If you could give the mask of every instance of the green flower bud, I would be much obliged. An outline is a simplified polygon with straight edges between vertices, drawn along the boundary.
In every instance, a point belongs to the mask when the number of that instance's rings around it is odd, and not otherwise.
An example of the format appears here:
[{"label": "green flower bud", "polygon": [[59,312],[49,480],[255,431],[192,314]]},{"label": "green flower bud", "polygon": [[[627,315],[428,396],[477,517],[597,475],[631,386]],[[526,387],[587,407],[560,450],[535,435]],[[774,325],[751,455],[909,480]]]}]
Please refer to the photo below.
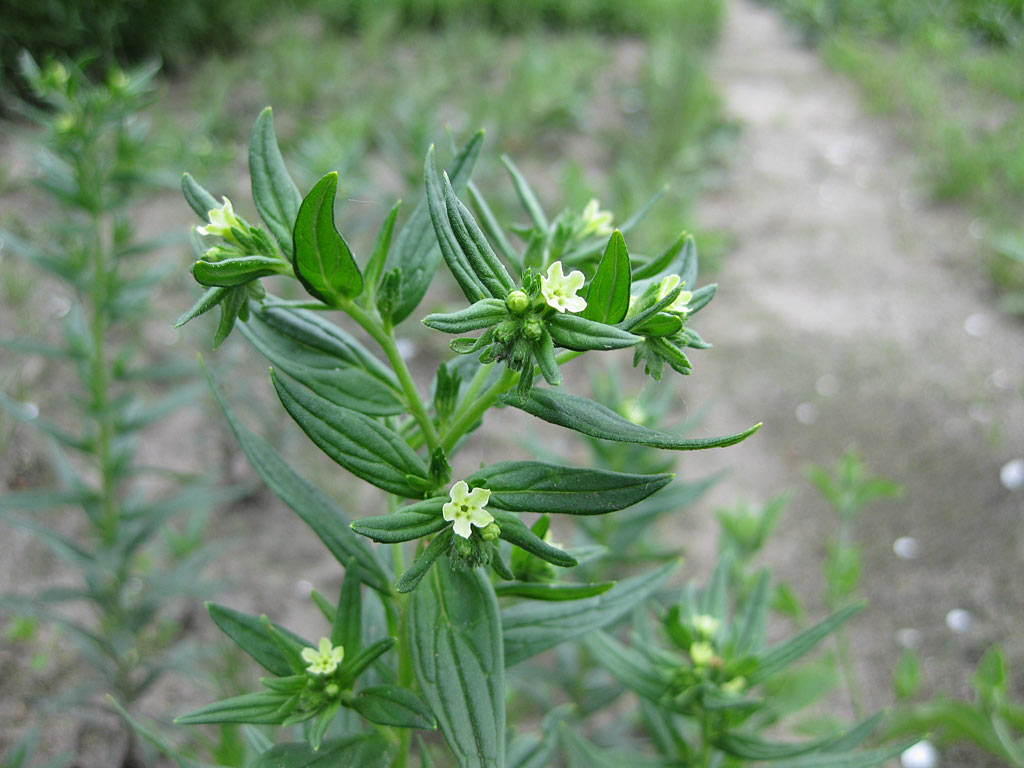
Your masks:
[{"label": "green flower bud", "polygon": [[325,693],[328,697],[333,698],[337,697],[340,692],[340,688],[337,684],[332,682],[327,685],[324,690]]},{"label": "green flower bud", "polygon": [[535,341],[541,338],[543,331],[543,324],[538,318],[532,317],[524,321],[523,329],[523,333],[528,340]]},{"label": "green flower bud", "polygon": [[491,541],[495,540],[499,537],[501,530],[497,523],[492,522],[480,529],[480,536],[486,541]]},{"label": "green flower bud", "polygon": [[512,312],[516,314],[521,314],[529,308],[530,304],[529,298],[525,292],[521,290],[513,290],[508,295],[506,299],[506,307]]},{"label": "green flower bud", "polygon": [[508,320],[504,320],[496,327],[495,332],[496,337],[500,342],[509,343],[515,337],[517,329],[517,325],[515,322]]}]

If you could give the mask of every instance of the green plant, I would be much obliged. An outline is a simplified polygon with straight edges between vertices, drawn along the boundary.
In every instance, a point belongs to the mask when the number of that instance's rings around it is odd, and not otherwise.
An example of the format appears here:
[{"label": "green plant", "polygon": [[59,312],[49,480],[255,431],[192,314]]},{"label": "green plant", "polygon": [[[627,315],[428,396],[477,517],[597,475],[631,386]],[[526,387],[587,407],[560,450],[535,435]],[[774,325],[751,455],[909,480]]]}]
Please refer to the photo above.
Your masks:
[{"label": "green plant", "polygon": [[[550,217],[511,159],[504,163],[530,223],[508,232],[469,179],[483,137],[474,136],[439,173],[432,148],[425,163],[426,196],[395,235],[398,205],[387,215],[368,258],[357,261],[335,225],[336,174],[327,174],[303,196],[288,176],[267,108],[254,125],[249,156],[253,198],[262,223],[252,223],[185,174],[184,197],[205,223],[197,231],[193,275],[206,291],[179,325],[219,306],[218,344],[236,328],[272,363],[271,381],[285,410],[320,450],[350,473],[385,492],[378,514],[351,520],[324,492],[307,482],[236,416],[220,386],[210,381],[242,449],[266,484],[316,533],[346,571],[337,598],[312,593],[328,627],[315,643],[268,619],[212,604],[210,614],[218,627],[266,670],[260,690],[210,704],[179,718],[179,722],[303,726],[300,740],[282,743],[266,732],[248,731],[256,766],[407,766],[412,748],[411,730],[439,728],[449,751],[443,762],[472,766],[546,766],[561,743],[571,765],[616,763],[581,735],[584,724],[565,725],[568,710],[549,710],[542,733],[522,736],[508,729],[506,707],[528,709],[538,670],[528,661],[544,651],[573,654],[573,640],[590,635],[585,648],[614,674],[638,655],[658,669],[643,677],[641,692],[662,726],[650,732],[655,746],[671,761],[707,766],[720,764],[724,753],[751,760],[818,751],[816,763],[799,760],[789,765],[876,765],[895,750],[850,752],[874,727],[877,717],[816,744],[768,743],[756,735],[768,705],[747,692],[803,654],[858,608],[847,607],[782,646],[764,650],[761,641],[767,578],[730,622],[723,564],[699,599],[690,595],[666,614],[667,633],[688,652],[621,649],[597,631],[642,608],[673,572],[676,562],[614,582],[564,579],[563,570],[603,555],[603,546],[565,547],[552,542],[552,527],[566,514],[591,521],[646,502],[671,482],[650,449],[681,451],[729,446],[749,437],[759,426],[718,438],[689,438],[632,420],[598,402],[562,391],[562,365],[586,352],[633,349],[635,365],[658,381],[667,367],[686,375],[692,367],[684,349],[708,347],[689,322],[714,297],[715,285],[696,287],[697,257],[693,237],[681,236],[660,254],[644,259],[630,257],[623,237],[640,215],[614,230],[596,204]],[[644,448],[637,466],[618,471],[527,460],[468,466],[457,454],[496,406],[599,440]],[[397,345],[395,329],[417,311],[443,260],[464,300],[455,312],[426,314],[423,325],[451,336],[456,358],[441,362],[425,399]],[[287,301],[270,294],[263,282],[299,283],[309,296]],[[611,704],[623,689],[616,685],[610,695],[588,696],[579,711],[587,717]],[[326,315],[337,312],[377,345],[383,360]],[[420,742],[420,764],[434,765],[439,753]],[[609,532],[589,525],[582,530],[610,543]],[[632,749],[629,760],[666,764]],[[643,532],[664,509],[632,525]],[[614,452],[594,448],[607,464],[618,460]],[[585,674],[574,682],[576,692],[589,690]],[[506,680],[521,694],[506,702]],[[500,447],[502,434],[491,431],[488,442]],[[183,765],[192,759],[164,745]],[[473,212],[458,197],[468,190]],[[632,672],[619,681],[635,688]]]},{"label": "green plant", "polygon": [[[58,480],[54,487],[32,487],[0,496],[0,520],[36,534],[78,578],[73,585],[2,595],[0,608],[62,628],[79,650],[73,662],[62,659],[60,673],[72,680],[59,692],[64,705],[108,708],[97,694],[110,693],[129,708],[169,670],[189,668],[175,599],[200,595],[210,587],[196,576],[208,554],[196,529],[206,508],[219,499],[204,482],[185,476],[154,483],[163,473],[135,463],[135,450],[143,430],[196,398],[193,367],[150,358],[141,352],[140,325],[148,311],[147,298],[167,270],[142,258],[154,246],[135,232],[132,206],[147,187],[147,143],[138,118],[146,102],[153,69],[129,72],[114,69],[104,83],[92,83],[75,66],[53,63],[40,71],[27,55],[23,63],[28,82],[45,108],[29,110],[39,124],[44,152],[39,186],[46,194],[35,201],[36,221],[23,223],[24,236],[0,232],[6,250],[19,256],[47,275],[42,292],[65,292],[74,297],[63,323],[63,339],[1,338],[0,348],[48,359],[65,395],[55,401],[29,405],[0,394],[0,406],[44,435]],[[160,391],[158,398],[142,396],[143,389]],[[81,514],[73,518],[60,512],[71,509]]]}]

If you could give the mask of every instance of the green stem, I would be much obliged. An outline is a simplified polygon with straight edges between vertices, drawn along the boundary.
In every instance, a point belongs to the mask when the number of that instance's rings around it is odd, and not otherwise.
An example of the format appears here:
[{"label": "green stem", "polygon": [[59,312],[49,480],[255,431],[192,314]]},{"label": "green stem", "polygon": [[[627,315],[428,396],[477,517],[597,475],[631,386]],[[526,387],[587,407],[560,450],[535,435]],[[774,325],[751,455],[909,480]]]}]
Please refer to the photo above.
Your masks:
[{"label": "green stem", "polygon": [[441,446],[449,456],[457,442],[483,415],[494,403],[500,395],[512,388],[518,380],[519,374],[511,369],[506,368],[499,379],[473,402],[467,402],[468,406],[459,413],[453,417],[452,423],[441,441]]},{"label": "green stem", "polygon": [[408,367],[398,350],[395,338],[390,328],[386,329],[378,319],[354,302],[346,301],[340,308],[351,316],[379,345],[393,368],[404,394],[405,403],[409,408],[412,415],[419,425],[430,453],[438,447],[440,441],[438,433],[421,397]]}]

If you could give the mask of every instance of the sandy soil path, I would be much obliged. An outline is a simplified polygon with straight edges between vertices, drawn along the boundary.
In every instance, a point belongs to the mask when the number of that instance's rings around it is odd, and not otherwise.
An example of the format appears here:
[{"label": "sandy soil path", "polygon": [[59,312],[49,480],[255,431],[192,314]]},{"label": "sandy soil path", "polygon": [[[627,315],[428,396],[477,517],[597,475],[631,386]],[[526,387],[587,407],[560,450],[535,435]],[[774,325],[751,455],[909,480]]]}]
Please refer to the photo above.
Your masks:
[{"label": "sandy soil path", "polygon": [[[715,301],[695,325],[717,348],[695,356],[695,373],[683,390],[692,409],[713,403],[702,434],[765,422],[762,432],[738,448],[695,456],[685,464],[689,473],[731,466],[732,477],[716,489],[705,511],[743,496],[760,501],[786,489],[794,492],[773,548],[776,574],[796,581],[803,596],[820,597],[821,537],[833,528],[828,512],[801,477],[806,462],[834,463],[848,446],[856,446],[872,468],[905,486],[903,498],[869,509],[860,528],[869,611],[854,633],[860,669],[877,706],[889,702],[889,673],[899,651],[897,630],[916,628],[930,683],[951,692],[960,692],[982,650],[995,640],[1005,644],[1019,669],[1024,663],[1024,584],[1019,577],[1024,551],[1024,489],[1012,493],[1000,481],[1000,467],[1024,453],[1024,326],[998,312],[980,269],[979,245],[965,212],[928,204],[917,187],[911,149],[897,139],[894,127],[864,115],[854,85],[827,71],[813,52],[800,47],[771,11],[743,0],[735,0],[710,72],[726,99],[728,112],[745,126],[723,186],[705,201],[699,219],[703,228],[722,228],[736,237],[716,278],[722,287]],[[967,609],[975,620],[968,632],[955,635],[944,623],[948,610]],[[918,559],[896,558],[891,545],[898,536],[913,536],[921,545]],[[713,527],[709,513],[692,517],[700,542]],[[691,550],[691,567],[704,572],[714,553]]]}]

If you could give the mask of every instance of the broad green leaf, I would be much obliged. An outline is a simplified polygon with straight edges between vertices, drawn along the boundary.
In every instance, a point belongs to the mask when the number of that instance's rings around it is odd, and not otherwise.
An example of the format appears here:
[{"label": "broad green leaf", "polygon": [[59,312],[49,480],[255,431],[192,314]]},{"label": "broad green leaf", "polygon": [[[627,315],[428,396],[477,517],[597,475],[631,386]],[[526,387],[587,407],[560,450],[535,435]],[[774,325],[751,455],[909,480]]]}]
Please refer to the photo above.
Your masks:
[{"label": "broad green leaf", "polygon": [[508,313],[504,301],[496,298],[485,298],[474,303],[468,307],[453,313],[441,314],[430,314],[423,319],[423,324],[435,330],[447,333],[464,333],[491,327],[502,321]]},{"label": "broad green leaf", "polygon": [[446,173],[443,178],[446,211],[452,231],[459,247],[467,259],[476,276],[492,296],[502,298],[515,288],[515,284],[487,241],[469,210],[458,198]]},{"label": "broad green leaf", "polygon": [[742,441],[754,433],[761,427],[760,423],[742,432],[727,436],[707,438],[687,438],[654,430],[632,422],[603,405],[589,399],[553,390],[534,388],[527,399],[521,399],[512,393],[501,396],[502,401],[550,423],[559,425],[593,437],[620,442],[635,443],[658,448],[677,450],[696,450],[730,446]]},{"label": "broad green leaf", "polygon": [[549,601],[578,600],[602,594],[614,586],[616,582],[610,581],[587,584],[582,584],[563,582],[530,582],[513,581],[495,584],[495,592],[500,597],[521,597],[531,599]]},{"label": "broad green leaf", "polygon": [[[402,273],[401,300],[392,313],[393,323],[398,324],[403,320],[418,306],[434,276],[441,257],[440,251],[426,200],[421,200],[399,233],[387,261],[385,272],[398,267]],[[447,170],[455,191],[459,193],[468,181],[483,142],[483,132],[477,132],[448,165]]]},{"label": "broad green leaf", "polygon": [[617,230],[611,235],[606,249],[595,274],[589,285],[586,296],[587,305],[580,316],[599,323],[616,324],[625,318],[629,306],[631,279],[631,269],[629,255],[621,232]]},{"label": "broad green leaf", "polygon": [[290,468],[273,447],[261,437],[247,428],[229,407],[207,370],[207,380],[240,446],[253,468],[271,490],[309,526],[344,568],[355,562],[360,566],[366,583],[381,592],[390,592],[389,578],[385,574],[382,566],[368,546],[351,531],[348,519],[329,498]]},{"label": "broad green leaf", "polygon": [[287,271],[287,265],[279,259],[256,255],[249,255],[214,262],[199,260],[193,263],[192,273],[197,282],[205,286],[226,288],[245,285],[254,280]]},{"label": "broad green leaf", "polygon": [[295,275],[310,294],[329,306],[336,307],[344,300],[358,296],[363,291],[363,279],[358,266],[347,244],[335,226],[334,207],[338,178],[336,171],[323,177],[303,199],[295,221],[294,234],[294,259]]},{"label": "broad green leaf", "polygon": [[642,475],[614,472],[606,470],[569,467],[530,461],[509,461],[490,465],[465,478],[471,486],[487,488],[491,491],[489,504],[495,508],[524,512],[579,514],[583,515],[602,514],[623,509],[647,497],[669,483],[673,474]]},{"label": "broad green leaf", "polygon": [[260,755],[248,768],[352,768],[386,768],[390,763],[398,745],[379,733],[371,733],[326,740],[315,751],[307,741],[277,745]]},{"label": "broad green leaf", "polygon": [[436,721],[431,711],[413,692],[397,686],[383,685],[361,689],[351,706],[364,717],[374,723],[381,725],[430,730],[436,728]]},{"label": "broad green leaf", "polygon": [[505,768],[505,695],[502,632],[496,598],[488,580],[478,568],[454,572],[446,559],[441,559],[422,587],[414,592],[410,602],[407,637],[416,679],[459,765],[463,768]]},{"label": "broad green leaf", "polygon": [[246,694],[219,701],[199,708],[176,718],[174,722],[181,725],[196,724],[223,723],[275,724],[283,721],[290,713],[287,707],[291,698],[288,694],[267,691]]},{"label": "broad green leaf", "polygon": [[632,648],[623,645],[612,637],[601,631],[595,631],[585,636],[584,643],[597,662],[621,684],[651,702],[658,703],[668,690],[668,682],[643,654]]},{"label": "broad green leaf", "polygon": [[393,372],[375,357],[353,337],[337,326],[313,312],[275,307],[265,307],[251,313],[250,320],[241,326],[242,334],[274,367],[336,405],[353,409],[370,416],[391,415],[406,412],[407,408],[401,398],[400,386]]},{"label": "broad green leaf", "polygon": [[502,614],[506,666],[512,666],[540,652],[614,622],[635,606],[640,604],[662,585],[679,563],[671,562],[654,571],[621,581],[604,594],[582,600],[564,603],[522,603],[505,609]]},{"label": "broad green leaf", "polygon": [[[209,601],[206,607],[215,624],[243,650],[267,670],[278,676],[287,676],[292,674],[292,668],[283,650],[271,639],[259,618]],[[304,645],[305,641],[294,635],[295,640]],[[278,626],[280,632],[290,634],[288,630]]]},{"label": "broad green leaf", "polygon": [[864,601],[850,605],[838,611],[787,641],[780,643],[759,658],[757,668],[748,677],[748,683],[754,685],[790,665],[808,652],[819,642],[830,634],[840,625],[864,607]]},{"label": "broad green leaf", "polygon": [[286,256],[291,257],[293,229],[302,199],[285,166],[275,135],[271,108],[267,107],[261,112],[253,127],[249,149],[249,165],[253,198],[258,212],[277,241]]},{"label": "broad green leaf", "polygon": [[353,410],[336,405],[309,390],[298,387],[272,372],[272,381],[282,403],[294,420],[320,449],[336,462],[357,476],[386,491],[410,498],[422,496],[422,490],[409,482],[408,477],[418,478],[429,487],[428,472],[422,460],[397,433],[375,420]]},{"label": "broad green leaf", "polygon": [[221,207],[215,198],[188,173],[184,173],[182,179],[182,190],[186,201],[193,210],[205,221],[209,221],[208,211]]},{"label": "broad green leaf", "polygon": [[477,275],[467,256],[462,250],[454,233],[448,217],[444,191],[436,165],[433,145],[426,155],[425,173],[426,198],[435,234],[441,253],[453,276],[467,299],[472,303],[488,297],[494,297]]},{"label": "broad green leaf", "polygon": [[566,313],[553,316],[547,324],[548,331],[556,344],[567,349],[578,351],[598,350],[603,351],[632,347],[644,339],[618,327],[592,321],[577,315]]},{"label": "broad green leaf", "polygon": [[436,497],[404,507],[393,513],[360,519],[353,522],[351,526],[354,531],[381,543],[396,543],[425,537],[434,534],[451,523],[442,517],[442,506],[449,500],[445,497]]}]

